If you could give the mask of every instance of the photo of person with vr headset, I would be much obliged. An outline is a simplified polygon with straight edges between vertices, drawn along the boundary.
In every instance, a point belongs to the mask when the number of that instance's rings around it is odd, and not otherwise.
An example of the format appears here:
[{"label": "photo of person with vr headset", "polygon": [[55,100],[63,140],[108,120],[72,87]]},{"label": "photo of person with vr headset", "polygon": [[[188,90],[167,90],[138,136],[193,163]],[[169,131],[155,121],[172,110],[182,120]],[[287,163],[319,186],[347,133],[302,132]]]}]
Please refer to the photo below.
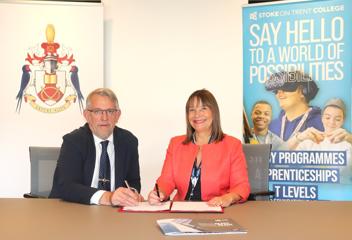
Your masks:
[{"label": "photo of person with vr headset", "polygon": [[314,128],[323,132],[324,128],[321,119],[321,108],[314,106],[310,106],[309,103],[318,93],[319,89],[316,83],[309,75],[299,71],[292,71],[290,72],[282,71],[272,74],[270,77],[265,83],[265,89],[274,93],[281,109],[278,117],[272,120],[269,127],[270,131],[278,136],[285,141],[297,136],[298,133],[310,128]]},{"label": "photo of person with vr headset", "polygon": [[[317,94],[319,89],[316,83],[309,75],[299,71],[294,71],[288,72],[282,71],[271,75],[268,81],[265,82],[265,87],[267,91],[272,91],[275,95],[281,109],[278,117],[272,120],[269,127],[269,130],[280,137],[285,142],[284,146],[288,149],[294,150],[297,148],[298,144],[307,139],[309,139],[316,143],[319,143],[325,139],[320,136],[322,132],[326,131],[322,119],[322,113],[320,108],[316,106],[310,106],[309,103]],[[342,128],[339,128],[330,133],[328,137],[332,143],[336,144],[342,141],[346,141],[352,144],[352,134]]]}]

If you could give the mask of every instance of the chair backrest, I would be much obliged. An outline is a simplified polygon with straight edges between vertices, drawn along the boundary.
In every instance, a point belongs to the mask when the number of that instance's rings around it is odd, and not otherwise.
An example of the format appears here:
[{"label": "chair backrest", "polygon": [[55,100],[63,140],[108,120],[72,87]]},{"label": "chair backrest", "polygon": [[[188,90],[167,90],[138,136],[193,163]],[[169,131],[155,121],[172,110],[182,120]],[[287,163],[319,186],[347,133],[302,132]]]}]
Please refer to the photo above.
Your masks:
[{"label": "chair backrest", "polygon": [[271,150],[271,144],[243,144],[243,150],[246,158],[248,173],[249,180],[251,188],[251,194],[250,196],[251,200],[269,200],[269,195],[273,195],[269,190],[268,178],[269,176],[269,162]]},{"label": "chair backrest", "polygon": [[49,195],[52,187],[54,171],[56,166],[60,151],[60,147],[46,147],[30,146],[29,149],[30,156],[31,174],[31,195],[35,197],[42,197],[47,198]]}]

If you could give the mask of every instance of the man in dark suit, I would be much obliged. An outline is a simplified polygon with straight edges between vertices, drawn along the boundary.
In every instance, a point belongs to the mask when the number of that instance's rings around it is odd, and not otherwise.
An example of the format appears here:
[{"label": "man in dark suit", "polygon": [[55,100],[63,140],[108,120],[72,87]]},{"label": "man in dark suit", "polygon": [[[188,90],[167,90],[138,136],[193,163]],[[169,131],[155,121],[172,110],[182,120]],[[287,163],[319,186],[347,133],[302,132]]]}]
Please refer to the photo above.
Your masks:
[{"label": "man in dark suit", "polygon": [[88,95],[84,112],[84,116],[87,121],[85,125],[69,133],[64,136],[60,154],[54,176],[53,187],[50,196],[52,198],[60,198],[67,201],[89,204],[109,205],[132,206],[143,200],[143,198],[139,193],[141,186],[140,181],[138,147],[138,139],[130,132],[116,126],[121,113],[116,95],[110,89],[104,88],[100,88],[95,90]]}]

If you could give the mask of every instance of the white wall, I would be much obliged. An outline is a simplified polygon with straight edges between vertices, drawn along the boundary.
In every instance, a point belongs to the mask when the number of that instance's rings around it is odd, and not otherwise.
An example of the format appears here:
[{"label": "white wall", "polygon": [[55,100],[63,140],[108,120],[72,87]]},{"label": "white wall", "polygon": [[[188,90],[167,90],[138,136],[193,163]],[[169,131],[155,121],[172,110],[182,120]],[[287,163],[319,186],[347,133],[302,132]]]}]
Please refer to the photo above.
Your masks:
[{"label": "white wall", "polygon": [[206,88],[214,94],[220,106],[223,131],[241,139],[242,129],[242,30],[241,7],[247,0],[104,0],[105,30],[105,76],[106,86],[111,87],[118,95],[122,110],[122,116],[118,125],[131,131],[139,138],[139,148],[142,183],[142,193],[146,195],[153,186],[160,172],[169,140],[172,136],[185,133],[185,117],[184,108],[188,96],[197,89]]}]

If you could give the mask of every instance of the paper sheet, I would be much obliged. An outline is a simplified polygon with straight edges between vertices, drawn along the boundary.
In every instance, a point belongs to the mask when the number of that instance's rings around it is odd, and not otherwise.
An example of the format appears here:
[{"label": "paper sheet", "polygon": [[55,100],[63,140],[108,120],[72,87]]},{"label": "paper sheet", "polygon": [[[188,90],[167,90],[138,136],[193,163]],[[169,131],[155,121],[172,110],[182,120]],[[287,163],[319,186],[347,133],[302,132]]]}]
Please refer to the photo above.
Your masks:
[{"label": "paper sheet", "polygon": [[140,203],[136,206],[126,206],[122,208],[122,211],[127,211],[146,212],[153,212],[168,211],[170,210],[170,206],[171,202],[169,201],[163,202],[159,205],[151,205],[146,201],[144,202],[138,202]]},{"label": "paper sheet", "polygon": [[196,201],[174,201],[171,208],[171,212],[221,212],[219,213],[223,212],[223,211],[222,207],[218,206],[210,206],[206,203],[208,202]]}]

